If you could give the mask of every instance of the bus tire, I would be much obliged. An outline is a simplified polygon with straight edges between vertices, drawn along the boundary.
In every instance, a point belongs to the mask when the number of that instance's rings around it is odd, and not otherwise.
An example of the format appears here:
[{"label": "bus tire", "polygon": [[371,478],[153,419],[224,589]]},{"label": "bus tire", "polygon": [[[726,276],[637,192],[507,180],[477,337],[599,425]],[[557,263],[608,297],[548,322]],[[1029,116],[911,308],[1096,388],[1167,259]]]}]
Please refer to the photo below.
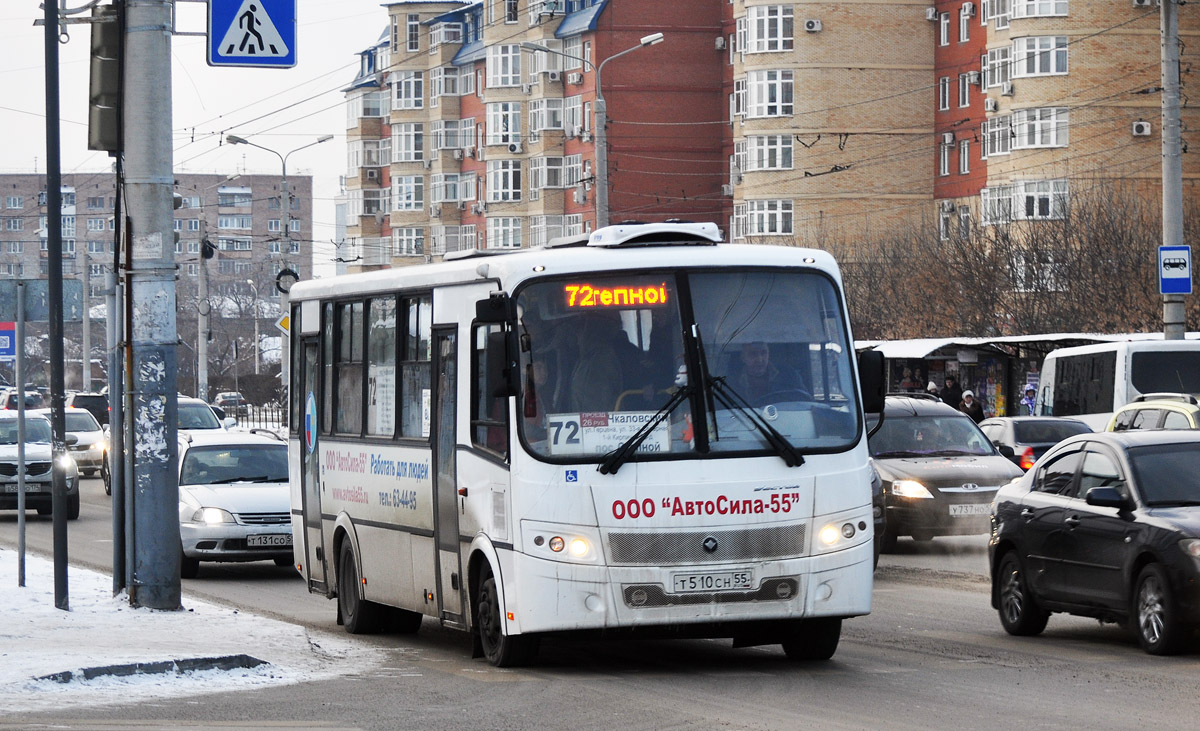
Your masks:
[{"label": "bus tire", "polygon": [[339,552],[337,581],[338,591],[338,607],[345,630],[352,634],[369,634],[378,633],[382,628],[384,616],[383,606],[361,598],[359,594],[359,578],[353,550],[348,539],[342,542]]},{"label": "bus tire", "polygon": [[839,643],[842,620],[838,618],[817,618],[797,622],[793,631],[781,644],[788,659],[794,661],[825,661],[833,657]]},{"label": "bus tire", "polygon": [[478,592],[476,618],[476,630],[482,654],[494,667],[511,667],[523,665],[532,661],[538,650],[538,638],[525,635],[508,635],[504,633],[499,594],[499,588],[490,568],[485,566]]}]

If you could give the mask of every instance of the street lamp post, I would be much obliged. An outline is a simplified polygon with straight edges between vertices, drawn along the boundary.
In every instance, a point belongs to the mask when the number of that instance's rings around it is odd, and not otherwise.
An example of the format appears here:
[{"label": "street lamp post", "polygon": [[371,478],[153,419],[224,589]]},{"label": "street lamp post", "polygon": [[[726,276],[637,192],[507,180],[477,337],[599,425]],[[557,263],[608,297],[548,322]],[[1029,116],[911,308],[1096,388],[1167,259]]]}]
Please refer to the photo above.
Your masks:
[{"label": "street lamp post", "polygon": [[602,73],[604,66],[615,59],[643,48],[661,43],[664,39],[664,33],[657,32],[642,37],[637,45],[607,57],[597,66],[586,59],[557,51],[535,43],[525,42],[521,44],[522,48],[536,52],[552,53],[587,64],[595,73],[596,97],[593,110],[594,118],[593,127],[596,147],[595,158],[595,174],[597,188],[596,199],[596,228],[607,226],[609,222],[608,165],[606,125],[607,121],[606,104],[602,89]]},{"label": "street lamp post", "polygon": [[[334,135],[325,135],[312,142],[282,154],[277,151],[252,142],[236,135],[226,135],[226,140],[233,144],[244,144],[273,153],[280,159],[282,171],[280,191],[283,237],[281,248],[282,265],[281,270],[288,269],[288,257],[290,253],[290,198],[287,179],[287,160],[290,155],[301,150],[332,140]],[[289,336],[284,334],[281,341],[281,384],[285,387],[289,384],[290,361],[289,352]],[[287,293],[281,293],[281,312],[287,313]]]},{"label": "street lamp post", "polygon": [[257,286],[253,279],[246,279],[247,283],[251,286],[254,294],[253,305],[253,309],[254,339],[255,343],[254,348],[254,371],[255,375],[260,375],[260,352],[259,313],[259,296]]}]

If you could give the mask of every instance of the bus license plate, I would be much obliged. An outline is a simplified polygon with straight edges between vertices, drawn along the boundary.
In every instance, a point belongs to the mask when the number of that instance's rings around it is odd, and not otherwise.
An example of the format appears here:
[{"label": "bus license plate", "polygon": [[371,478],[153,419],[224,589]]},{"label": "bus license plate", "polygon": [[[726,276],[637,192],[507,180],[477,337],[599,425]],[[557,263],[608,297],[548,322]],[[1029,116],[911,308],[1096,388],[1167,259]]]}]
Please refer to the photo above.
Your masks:
[{"label": "bus license plate", "polygon": [[751,588],[751,571],[736,571],[732,572],[687,574],[676,574],[672,575],[673,593],[686,593],[724,591],[747,590]]},{"label": "bus license plate", "polygon": [[990,504],[984,503],[977,504],[951,504],[949,507],[949,514],[954,517],[962,517],[988,515],[990,514]]},{"label": "bus license plate", "polygon": [[267,534],[265,535],[251,535],[247,537],[247,547],[288,547],[292,546],[292,534]]}]

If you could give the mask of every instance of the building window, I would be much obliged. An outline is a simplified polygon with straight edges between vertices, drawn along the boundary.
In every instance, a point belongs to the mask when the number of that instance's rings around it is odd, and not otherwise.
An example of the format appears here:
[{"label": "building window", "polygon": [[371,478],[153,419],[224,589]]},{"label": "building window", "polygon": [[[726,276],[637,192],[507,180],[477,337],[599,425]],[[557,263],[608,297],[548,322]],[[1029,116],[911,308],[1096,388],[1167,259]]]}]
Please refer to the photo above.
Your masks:
[{"label": "building window", "polygon": [[439,22],[432,25],[430,29],[430,43],[431,47],[435,47],[445,44],[455,44],[462,43],[463,35],[462,24],[458,23]]},{"label": "building window", "polygon": [[746,99],[747,84],[746,79],[739,79],[734,81],[734,91],[732,95],[733,116],[743,116],[747,114]]},{"label": "building window", "polygon": [[401,123],[392,125],[392,162],[419,162],[424,160],[424,148],[423,123]]},{"label": "building window", "polygon": [[424,228],[418,227],[393,228],[393,256],[419,256],[424,255]]},{"label": "building window", "polygon": [[87,197],[87,208],[92,210],[99,209],[103,209],[105,200],[103,196],[97,197]]},{"label": "building window", "polygon": [[250,237],[236,236],[222,236],[218,238],[218,248],[222,251],[252,251],[252,240]]},{"label": "building window", "polygon": [[959,33],[958,41],[962,43],[969,41],[970,14],[968,11],[967,4],[964,3],[959,12]]},{"label": "building window", "polygon": [[564,177],[564,158],[559,156],[551,157],[538,157],[530,159],[529,174],[529,186],[531,191],[552,188],[564,188],[567,184]]},{"label": "building window", "polygon": [[508,45],[496,45],[487,47],[487,59],[488,87],[508,87],[519,86],[521,82],[521,48],[519,44],[510,44]]},{"label": "building window", "polygon": [[521,141],[521,104],[516,102],[487,103],[487,145],[516,143]]},{"label": "building window", "polygon": [[970,86],[970,75],[966,73],[961,73],[958,78],[958,107],[963,108],[970,106],[969,92]]},{"label": "building window", "polygon": [[1012,4],[1012,17],[1033,17],[1064,16],[1068,14],[1068,0],[1015,0]]},{"label": "building window", "polygon": [[987,225],[1008,224],[1012,219],[1012,186],[1000,186],[981,189],[981,225]]},{"label": "building window", "polygon": [[1010,12],[1011,0],[990,0],[989,18],[994,20],[997,29],[1004,29],[1009,27],[1011,10]]},{"label": "building window", "polygon": [[746,140],[748,150],[747,171],[768,170],[790,170],[793,166],[793,139],[791,135],[768,135],[764,136],[748,136]]},{"label": "building window", "polygon": [[938,155],[938,172],[939,176],[948,176],[950,173],[950,153],[952,145],[943,143],[939,144]]},{"label": "building window", "polygon": [[394,109],[420,109],[424,107],[423,71],[396,71],[393,80],[394,100]]},{"label": "building window", "polygon": [[983,124],[984,131],[982,142],[986,147],[986,157],[1008,154],[1011,149],[1012,138],[1011,119],[1009,115],[992,117]]},{"label": "building window", "polygon": [[424,206],[424,176],[420,175],[413,176],[394,176],[392,180],[393,186],[393,202],[394,210],[403,211],[415,211],[422,210]]},{"label": "building window", "polygon": [[958,209],[958,234],[960,238],[969,238],[971,230],[971,219],[970,208],[966,206],[960,206]]},{"label": "building window", "polygon": [[406,41],[407,39],[406,51],[413,52],[419,50],[420,28],[420,18],[419,14],[407,14],[406,19]]},{"label": "building window", "polygon": [[563,53],[565,54],[562,60],[564,70],[580,69],[583,67],[582,56],[583,51],[581,35],[573,35],[563,40]]},{"label": "building window", "polygon": [[1068,186],[1065,179],[1057,180],[1024,181],[1014,184],[1014,209],[1018,218],[1029,220],[1042,220],[1059,219],[1064,218]]},{"label": "building window", "polygon": [[19,209],[23,208],[23,196],[6,196],[6,207],[9,209]]},{"label": "building window", "polygon": [[747,8],[749,37],[746,51],[750,53],[772,52],[792,50],[794,41],[793,31],[794,23],[792,5],[770,5]]},{"label": "building window", "polygon": [[958,147],[959,160],[958,171],[959,175],[967,175],[970,171],[970,140],[960,140]]},{"label": "building window", "polygon": [[793,70],[762,70],[749,72],[747,76],[749,117],[767,117],[790,116],[793,112]]},{"label": "building window", "polygon": [[1011,54],[1011,48],[1006,46],[1001,48],[988,50],[987,62],[984,72],[985,78],[984,82],[987,87],[993,87],[1000,86],[1010,80],[1012,73]]},{"label": "building window", "polygon": [[[253,221],[253,217],[248,215],[220,215],[218,218],[218,227],[221,229],[237,229],[248,230],[252,228]],[[176,219],[177,230],[182,230],[183,219]]]},{"label": "building window", "polygon": [[218,189],[218,207],[250,207],[252,204],[252,194],[249,189],[243,190],[228,190]]},{"label": "building window", "polygon": [[748,234],[752,236],[789,235],[793,233],[793,202],[789,200],[754,200],[746,202],[748,223]]},{"label": "building window", "polygon": [[949,45],[950,35],[950,15],[947,11],[939,14],[939,45],[944,46]]},{"label": "building window", "polygon": [[88,252],[91,254],[100,254],[108,252],[107,251],[106,241],[88,240]]},{"label": "building window", "polygon": [[7,245],[7,249],[8,253],[13,254],[22,254],[24,250],[23,241],[10,241]]},{"label": "building window", "polygon": [[23,219],[18,217],[5,218],[5,229],[9,231],[23,231]]},{"label": "building window", "polygon": [[505,23],[514,23],[518,21],[518,0],[504,0],[505,16]]},{"label": "building window", "polygon": [[944,210],[939,210],[938,227],[938,231],[939,239],[944,241],[950,239],[951,212]]},{"label": "building window", "polygon": [[1012,115],[1012,149],[1020,149],[1050,147],[1062,147],[1068,145],[1069,110],[1065,108],[1036,108],[1015,111]]},{"label": "building window", "polygon": [[499,202],[520,201],[522,190],[521,172],[522,172],[521,160],[488,160],[487,165],[487,202]]},{"label": "building window", "polygon": [[530,101],[530,133],[551,129],[563,129],[563,99],[549,98]]},{"label": "building window", "polygon": [[944,76],[939,78],[938,85],[938,109],[942,111],[950,109],[950,77]]},{"label": "building window", "polygon": [[1015,39],[1013,47],[1014,69],[1013,77],[1024,77],[1063,74],[1068,72],[1067,36],[1039,36]]},{"label": "building window", "polygon": [[504,248],[521,248],[522,242],[522,219],[518,217],[488,217],[487,222],[487,248],[491,249]]}]

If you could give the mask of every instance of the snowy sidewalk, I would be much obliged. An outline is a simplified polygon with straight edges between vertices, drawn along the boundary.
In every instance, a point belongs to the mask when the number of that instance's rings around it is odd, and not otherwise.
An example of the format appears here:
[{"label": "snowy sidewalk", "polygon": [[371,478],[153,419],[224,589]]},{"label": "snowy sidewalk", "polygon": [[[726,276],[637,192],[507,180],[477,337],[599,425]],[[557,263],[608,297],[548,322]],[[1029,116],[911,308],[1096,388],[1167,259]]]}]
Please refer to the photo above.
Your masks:
[{"label": "snowy sidewalk", "polygon": [[[71,705],[92,705],[257,688],[271,685],[303,682],[358,672],[382,661],[382,653],[338,635],[311,632],[303,627],[184,597],[184,610],[174,612],[132,608],[124,595],[113,597],[111,576],[72,566],[68,572],[70,611],[54,609],[53,563],[28,553],[26,557],[26,587],[17,587],[17,552],[0,547],[0,659],[0,716],[13,711],[58,708],[68,697]],[[254,667],[186,670],[190,660],[246,655],[264,662]],[[153,672],[128,675],[113,675],[113,667],[137,664],[158,664],[145,668]],[[86,680],[83,670],[105,668],[99,676]],[[252,660],[236,659],[224,665],[254,666]],[[68,682],[38,678],[70,673]]]}]

